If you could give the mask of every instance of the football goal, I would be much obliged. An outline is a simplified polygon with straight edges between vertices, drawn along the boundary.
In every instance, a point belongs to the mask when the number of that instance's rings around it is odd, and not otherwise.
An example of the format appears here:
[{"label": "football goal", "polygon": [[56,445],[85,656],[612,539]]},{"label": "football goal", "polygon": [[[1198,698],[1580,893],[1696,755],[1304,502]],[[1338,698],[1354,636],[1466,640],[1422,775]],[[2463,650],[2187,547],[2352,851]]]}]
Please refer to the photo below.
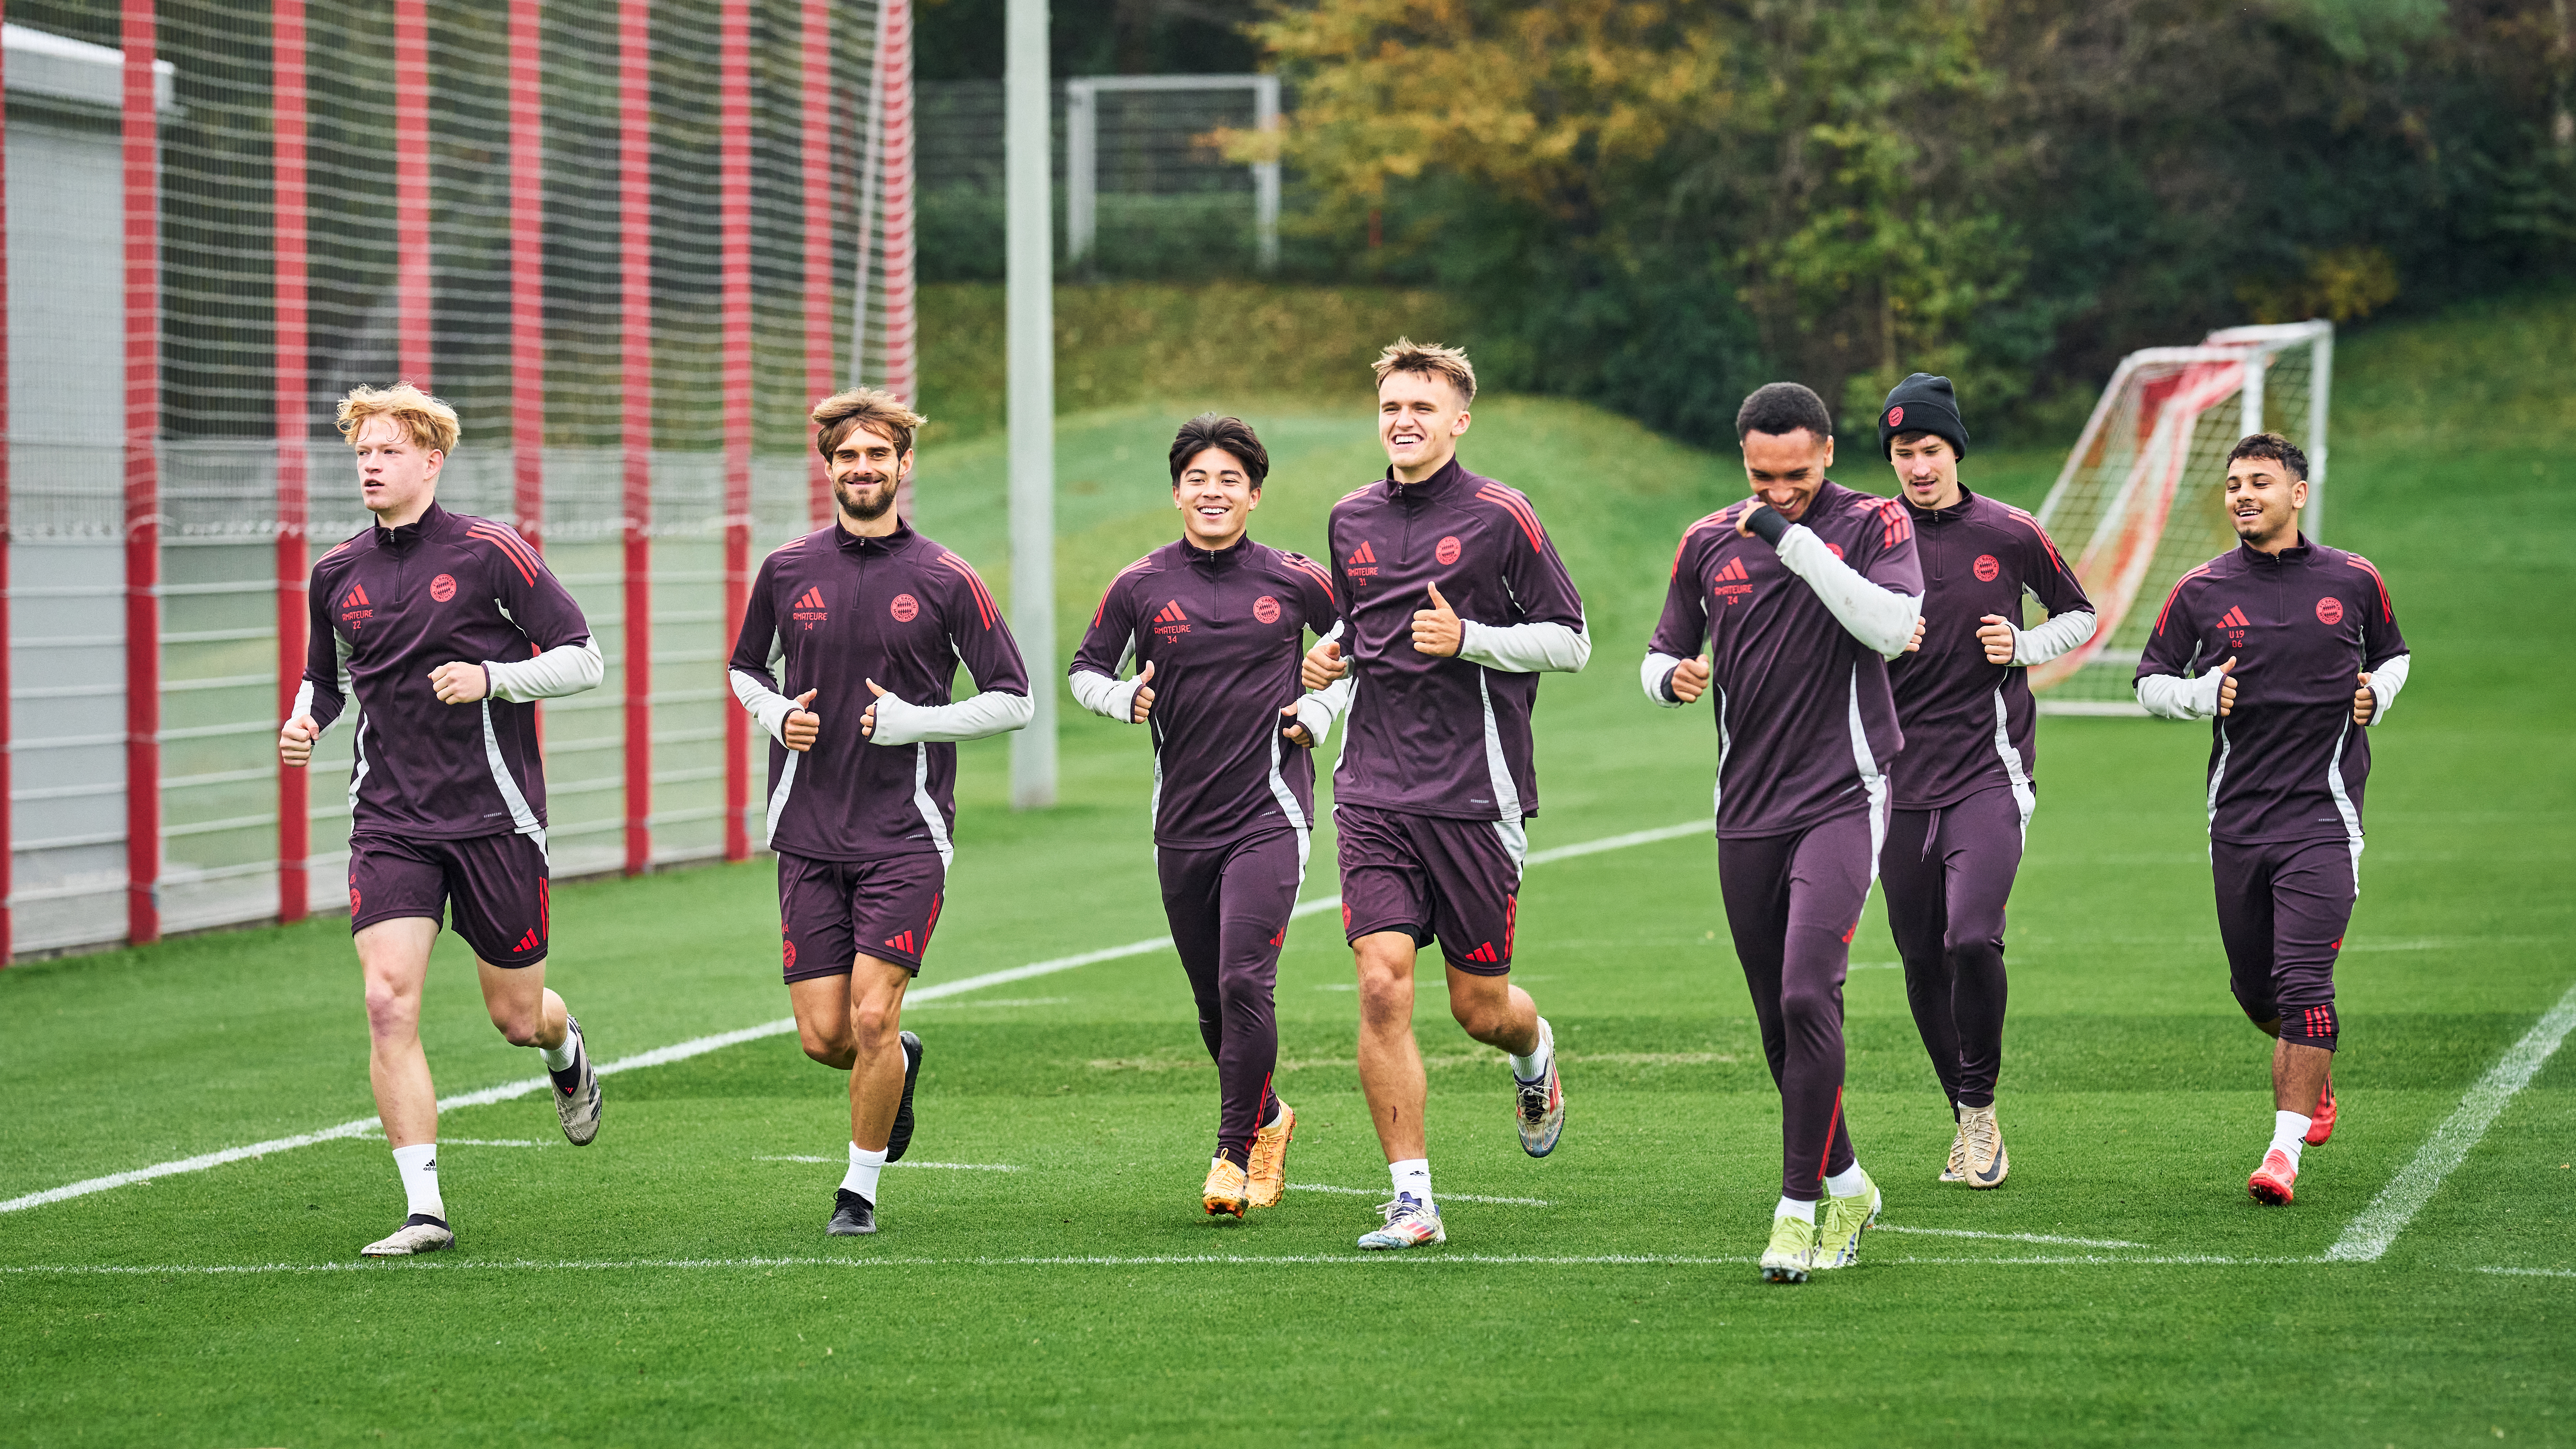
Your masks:
[{"label": "football goal", "polygon": [[2118,366],[2037,516],[2052,538],[2071,555],[2101,621],[2089,643],[2031,672],[2044,713],[2137,714],[2130,681],[2162,600],[2183,573],[2236,544],[2221,504],[2226,454],[2242,435],[2268,430],[2285,434],[2309,456],[2311,493],[2302,526],[2312,540],[2320,536],[2324,516],[2333,326],[2326,321],[2221,329],[2194,346],[2148,348],[2129,354]]}]

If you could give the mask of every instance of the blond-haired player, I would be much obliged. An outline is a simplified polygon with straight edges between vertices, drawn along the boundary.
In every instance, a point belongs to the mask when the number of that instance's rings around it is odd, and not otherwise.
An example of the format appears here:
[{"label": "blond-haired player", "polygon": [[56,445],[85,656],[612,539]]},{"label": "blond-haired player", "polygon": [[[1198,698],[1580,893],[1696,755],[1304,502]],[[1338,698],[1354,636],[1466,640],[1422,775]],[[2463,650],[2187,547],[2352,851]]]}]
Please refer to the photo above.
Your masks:
[{"label": "blond-haired player", "polygon": [[509,1042],[541,1052],[565,1136],[582,1146],[597,1134],[602,1100],[580,1027],[545,981],[549,912],[544,790],[533,701],[585,691],[601,682],[603,663],[580,608],[534,550],[507,524],[447,512],[435,502],[438,477],[460,434],[455,410],[409,384],[352,390],[338,404],[338,425],[353,449],[363,501],[376,522],[318,559],[310,573],[308,658],[297,699],[278,741],[285,765],[308,766],[316,739],[343,713],[342,672],[363,711],[354,748],[349,884],[352,929],[365,983],[374,1096],[409,1202],[404,1225],[361,1251],[367,1256],[404,1256],[454,1245],[436,1174],[437,1100],[418,1032],[423,988],[442,915],[474,951],[489,1017]]}]

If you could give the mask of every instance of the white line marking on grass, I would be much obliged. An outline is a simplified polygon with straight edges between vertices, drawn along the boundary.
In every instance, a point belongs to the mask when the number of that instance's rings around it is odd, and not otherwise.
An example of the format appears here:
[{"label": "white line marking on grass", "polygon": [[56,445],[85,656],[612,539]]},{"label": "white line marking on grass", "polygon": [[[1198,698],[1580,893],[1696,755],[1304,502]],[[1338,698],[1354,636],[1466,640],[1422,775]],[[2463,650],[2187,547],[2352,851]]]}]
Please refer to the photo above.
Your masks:
[{"label": "white line marking on grass", "polygon": [[[1523,1197],[1489,1196],[1439,1192],[1434,1195],[1436,1200],[1539,1207],[1550,1207],[1554,1205],[1551,1201]],[[1386,1190],[1314,1184],[1287,1184],[1287,1190],[1367,1197],[1383,1197],[1391,1194],[1392,1188]]]},{"label": "white line marking on grass", "polygon": [[1882,1223],[1873,1226],[1869,1231],[1889,1233],[2022,1242],[2068,1246],[2143,1249],[2151,1245],[2120,1240],[2105,1240],[2026,1233],[1999,1233],[1957,1229],[1902,1226]]},{"label": "white line marking on grass", "polygon": [[815,1155],[764,1155],[754,1157],[754,1161],[775,1162],[787,1162],[809,1164],[827,1164],[836,1160],[831,1157]]},{"label": "white line marking on grass", "polygon": [[[1240,1254],[1085,1255],[1002,1257],[767,1257],[622,1260],[480,1260],[444,1256],[398,1260],[304,1263],[152,1265],[0,1265],[0,1276],[231,1276],[235,1275],[487,1271],[733,1271],[796,1268],[859,1269],[1041,1267],[1228,1267],[1446,1265],[1696,1267],[1743,1267],[1757,1262],[1756,1257],[1649,1254],[1475,1254],[1430,1247],[1407,1251],[1264,1255]],[[2143,1266],[2320,1267],[2319,1259],[2206,1255],[2115,1256],[2053,1255],[2010,1258],[1870,1257],[1858,1266],[2047,1266],[2127,1268]],[[2533,1273],[2547,1270],[2489,1269],[2483,1271]]]},{"label": "white line marking on grass", "polygon": [[2415,1156],[2350,1223],[2324,1256],[2327,1261],[2377,1261],[2434,1194],[2447,1174],[2459,1165],[2517,1093],[2531,1081],[2576,1024],[2576,985],[2571,988],[2468,1092],[2454,1112],[2432,1132]]},{"label": "white line marking on grass", "polygon": [[[911,1161],[907,1160],[883,1164],[888,1168],[918,1168],[1016,1173],[1027,1169],[1017,1165]],[[843,1162],[841,1158],[811,1155],[766,1155],[754,1157],[755,1161],[813,1164],[829,1164]]]},{"label": "white line marking on grass", "polygon": [[[76,1182],[0,1201],[0,1214],[34,1208],[101,1191],[379,1131],[379,1120],[373,1116],[313,1132],[273,1139]],[[1167,935],[911,989],[906,1001],[917,1004],[1088,965],[1171,949]],[[596,1071],[602,1076],[680,1062],[724,1048],[795,1032],[794,1018],[787,1017],[740,1029],[695,1038],[598,1064]],[[1524,865],[1535,865],[1684,836],[1707,827],[1696,821],[1668,827],[1628,833],[1530,853]],[[550,1079],[538,1076],[438,1100],[439,1111],[495,1104],[548,1090]],[[1291,916],[1302,917],[1339,908],[1339,895],[1299,903]]]},{"label": "white line marking on grass", "polygon": [[2478,1269],[2482,1273],[2502,1275],[2562,1278],[2576,1278],[2576,1270],[2525,1267],[2491,1266]]}]

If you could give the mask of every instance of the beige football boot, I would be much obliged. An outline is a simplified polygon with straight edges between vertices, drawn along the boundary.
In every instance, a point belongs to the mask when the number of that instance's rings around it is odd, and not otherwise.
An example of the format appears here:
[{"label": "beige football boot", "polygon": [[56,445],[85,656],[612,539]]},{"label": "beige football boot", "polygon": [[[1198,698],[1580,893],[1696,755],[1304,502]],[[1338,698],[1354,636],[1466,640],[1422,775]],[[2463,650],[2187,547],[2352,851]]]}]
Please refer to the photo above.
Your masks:
[{"label": "beige football boot", "polygon": [[1271,1124],[1258,1130],[1249,1153],[1248,1182],[1248,1203],[1252,1208],[1268,1208],[1278,1205],[1284,1193],[1285,1160],[1296,1120],[1293,1109],[1280,1100],[1278,1116]]}]

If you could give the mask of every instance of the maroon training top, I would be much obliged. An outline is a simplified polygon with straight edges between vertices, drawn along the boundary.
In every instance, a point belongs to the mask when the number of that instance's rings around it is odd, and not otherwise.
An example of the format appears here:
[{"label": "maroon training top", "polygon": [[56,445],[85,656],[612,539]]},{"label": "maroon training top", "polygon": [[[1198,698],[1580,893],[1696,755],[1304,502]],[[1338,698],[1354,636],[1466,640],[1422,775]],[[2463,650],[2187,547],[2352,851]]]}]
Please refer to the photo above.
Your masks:
[{"label": "maroon training top", "polygon": [[1328,633],[1339,616],[1328,574],[1313,560],[1247,539],[1211,553],[1184,539],[1164,545],[1127,567],[1110,584],[1068,673],[1088,671],[1116,680],[1126,657],[1154,666],[1154,704],[1148,719],[1155,749],[1155,838],[1158,844],[1193,849],[1222,846],[1263,830],[1312,828],[1314,771],[1311,754],[1281,737],[1290,720],[1279,711],[1301,699],[1300,667],[1305,632]]},{"label": "maroon training top", "polygon": [[[944,741],[884,747],[860,734],[861,717],[874,698],[868,679],[914,706],[947,705],[956,666],[962,659],[980,690],[1026,695],[1030,686],[1015,640],[984,582],[963,559],[905,525],[888,537],[856,537],[835,522],[782,546],[762,562],[729,667],[792,699],[814,688],[821,731],[809,752],[793,752],[771,739],[768,818],[773,849],[813,859],[851,861],[910,854],[951,854],[956,746]],[[785,666],[773,675],[770,661],[782,650]]]},{"label": "maroon training top", "polygon": [[1434,582],[1461,619],[1502,627],[1539,621],[1583,629],[1582,600],[1528,499],[1516,490],[1470,473],[1454,458],[1430,478],[1408,485],[1384,477],[1344,497],[1332,508],[1328,529],[1333,579],[1347,625],[1341,653],[1353,661],[1345,740],[1334,780],[1335,801],[1427,816],[1509,822],[1538,812],[1530,723],[1540,677],[1417,652],[1412,645],[1412,615],[1429,606],[1428,589]]},{"label": "maroon training top", "polygon": [[2368,731],[2353,726],[2352,706],[2359,675],[2407,652],[2386,586],[2375,566],[2356,554],[2308,543],[2304,536],[2276,557],[2242,545],[2183,575],[2168,600],[2144,649],[2137,676],[2197,674],[2235,656],[2238,690],[2231,714],[2215,719],[2208,775],[2211,838],[2233,844],[2361,837],[2362,802],[2369,765]]},{"label": "maroon training top", "polygon": [[418,521],[398,528],[370,527],[317,559],[309,582],[308,656],[297,710],[327,728],[345,708],[338,680],[343,661],[363,713],[352,772],[352,829],[443,839],[544,830],[545,790],[535,728],[536,705],[488,698],[472,705],[440,703],[428,677],[442,663],[516,660],[591,637],[583,612],[533,548],[506,524],[448,512],[433,503]]},{"label": "maroon training top", "polygon": [[[1718,837],[1745,838],[1792,833],[1837,816],[1865,810],[1903,744],[1884,659],[1850,633],[1803,580],[1782,563],[1773,544],[1735,532],[1745,507],[1768,507],[1757,499],[1729,506],[1694,523],[1682,537],[1652,651],[1682,659],[1709,650],[1720,751],[1714,804]],[[1828,482],[1824,482],[1799,523],[1863,576],[1894,593],[1913,597],[1923,590],[1911,522],[1902,505]]]},{"label": "maroon training top", "polygon": [[2035,776],[2035,707],[2025,667],[1989,663],[1976,633],[1984,615],[1998,615],[2020,627],[2024,591],[2034,594],[2051,616],[2093,609],[2072,569],[2030,514],[1962,488],[1960,503],[1933,511],[1900,499],[1916,529],[1916,549],[1925,587],[1925,634],[1920,649],[1887,665],[1906,746],[1890,768],[1894,808],[1919,811],[1945,807],[1981,790],[2001,786],[2026,787]]}]

